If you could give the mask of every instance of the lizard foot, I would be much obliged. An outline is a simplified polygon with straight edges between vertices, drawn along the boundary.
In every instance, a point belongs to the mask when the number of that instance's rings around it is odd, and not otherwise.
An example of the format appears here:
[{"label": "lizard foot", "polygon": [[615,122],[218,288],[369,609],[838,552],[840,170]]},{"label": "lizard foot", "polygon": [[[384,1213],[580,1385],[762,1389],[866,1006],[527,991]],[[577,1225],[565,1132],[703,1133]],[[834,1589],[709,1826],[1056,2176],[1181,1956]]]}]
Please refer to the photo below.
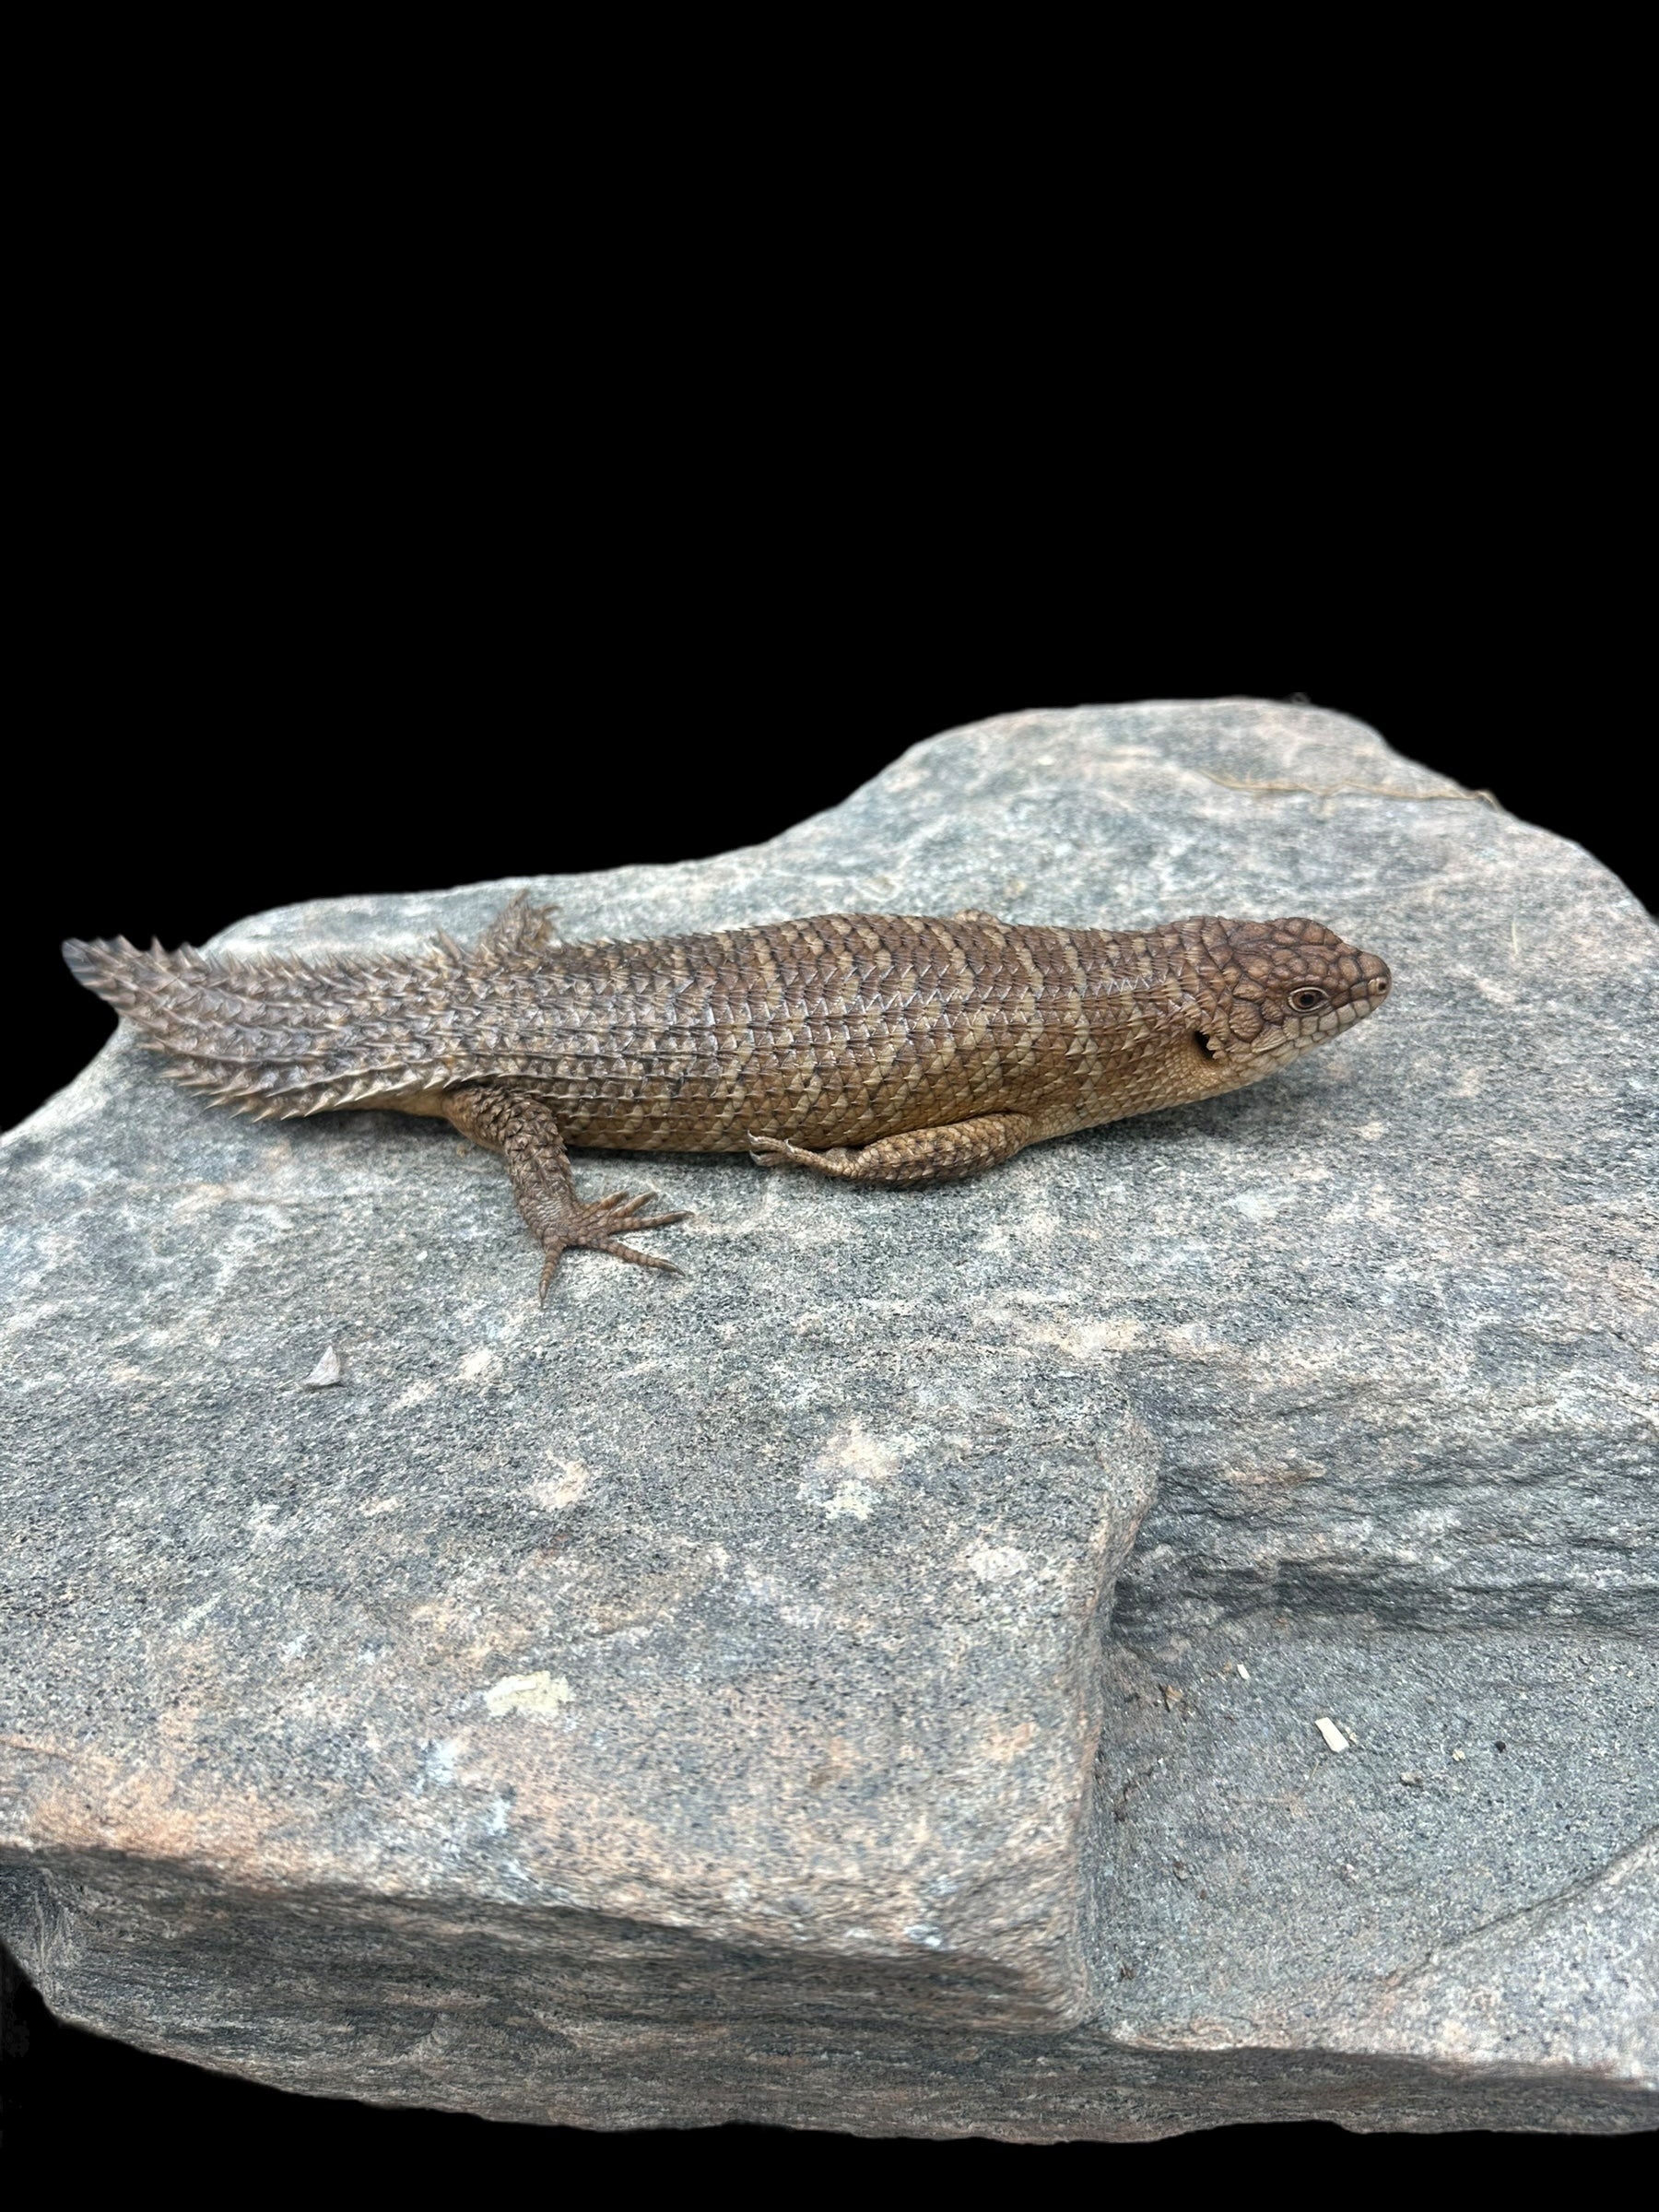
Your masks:
[{"label": "lizard foot", "polygon": [[798,1147],[788,1141],[756,1135],[750,1133],[748,1136],[749,1155],[754,1163],[764,1168],[802,1167],[833,1177],[844,1174],[850,1148],[838,1147],[821,1151]]},{"label": "lizard foot", "polygon": [[751,1158],[764,1167],[800,1167],[866,1186],[908,1187],[962,1179],[1013,1157],[1037,1134],[1038,1124],[1025,1114],[1002,1113],[971,1117],[959,1123],[915,1129],[882,1137],[855,1149],[841,1146],[815,1151],[775,1138],[748,1135]]},{"label": "lizard foot", "polygon": [[672,1261],[639,1250],[619,1241],[619,1234],[662,1228],[689,1218],[686,1209],[647,1217],[641,1212],[659,1195],[651,1191],[631,1198],[620,1191],[599,1200],[578,1204],[538,1220],[535,1225],[546,1256],[539,1294],[544,1302],[565,1250],[579,1249],[601,1252],[640,1265],[678,1273]]}]

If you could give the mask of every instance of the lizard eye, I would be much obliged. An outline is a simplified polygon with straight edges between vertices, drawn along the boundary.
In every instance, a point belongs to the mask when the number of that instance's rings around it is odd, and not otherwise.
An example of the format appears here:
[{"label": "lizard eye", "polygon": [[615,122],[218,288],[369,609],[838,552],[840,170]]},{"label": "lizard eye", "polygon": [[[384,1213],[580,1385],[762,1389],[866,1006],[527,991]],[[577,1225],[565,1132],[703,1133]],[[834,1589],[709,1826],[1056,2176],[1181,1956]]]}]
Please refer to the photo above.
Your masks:
[{"label": "lizard eye", "polygon": [[1304,986],[1292,991],[1288,994],[1287,1003],[1291,1009],[1298,1012],[1310,1012],[1328,1005],[1328,994],[1323,989],[1312,986]]}]

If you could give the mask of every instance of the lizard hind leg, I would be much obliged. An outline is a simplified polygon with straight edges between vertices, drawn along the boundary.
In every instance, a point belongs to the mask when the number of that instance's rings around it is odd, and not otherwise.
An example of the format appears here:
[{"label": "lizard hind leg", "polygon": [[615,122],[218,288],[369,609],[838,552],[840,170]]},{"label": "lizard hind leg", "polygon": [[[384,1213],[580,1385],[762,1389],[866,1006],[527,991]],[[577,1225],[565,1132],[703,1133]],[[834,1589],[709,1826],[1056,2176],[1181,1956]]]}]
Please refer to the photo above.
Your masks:
[{"label": "lizard hind leg", "polygon": [[968,1178],[1010,1159],[1039,1134],[1033,1118],[1018,1112],[985,1115],[881,1138],[860,1148],[836,1147],[818,1152],[780,1139],[749,1135],[750,1158],[765,1167],[800,1167],[834,1178],[869,1185],[909,1187]]},{"label": "lizard hind leg", "polygon": [[473,1086],[446,1095],[443,1113],[460,1133],[502,1154],[518,1209],[546,1254],[539,1292],[543,1301],[567,1249],[594,1250],[641,1265],[677,1272],[671,1261],[620,1241],[621,1235],[667,1226],[688,1218],[683,1210],[648,1216],[644,1211],[657,1195],[649,1192],[633,1197],[620,1191],[585,1203],[577,1196],[568,1156],[552,1111],[544,1100],[504,1087]]}]

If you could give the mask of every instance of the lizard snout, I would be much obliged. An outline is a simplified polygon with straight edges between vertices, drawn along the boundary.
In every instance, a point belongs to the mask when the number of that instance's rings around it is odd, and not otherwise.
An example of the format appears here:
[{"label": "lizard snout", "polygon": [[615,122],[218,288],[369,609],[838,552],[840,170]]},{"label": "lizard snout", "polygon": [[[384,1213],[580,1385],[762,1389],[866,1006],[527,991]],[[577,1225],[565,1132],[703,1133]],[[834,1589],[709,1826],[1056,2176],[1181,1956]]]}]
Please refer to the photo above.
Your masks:
[{"label": "lizard snout", "polygon": [[1347,979],[1347,992],[1337,1006],[1344,1027],[1371,1012],[1386,998],[1392,988],[1392,975],[1387,963],[1376,955],[1361,952],[1354,958],[1359,974]]}]

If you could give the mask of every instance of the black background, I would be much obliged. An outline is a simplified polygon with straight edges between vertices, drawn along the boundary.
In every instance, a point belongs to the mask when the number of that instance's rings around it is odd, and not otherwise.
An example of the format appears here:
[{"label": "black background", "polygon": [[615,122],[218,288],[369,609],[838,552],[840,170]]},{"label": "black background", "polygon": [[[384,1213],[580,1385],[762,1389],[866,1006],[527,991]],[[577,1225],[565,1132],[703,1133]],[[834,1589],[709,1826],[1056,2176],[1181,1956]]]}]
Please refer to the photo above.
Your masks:
[{"label": "black background", "polygon": [[[126,89],[73,75],[30,213],[39,253],[24,283],[23,502],[5,781],[4,1119],[15,1123],[76,1072],[113,1024],[57,959],[65,934],[202,941],[239,915],[292,900],[686,858],[759,840],[841,798],[917,738],[1004,709],[1156,697],[1300,696],[1368,720],[1403,751],[1586,845],[1653,905],[1648,623],[1630,513],[1631,328],[1593,157],[1570,186],[1512,100],[1486,114],[1485,68],[1441,53],[1432,86],[1379,124],[1352,90],[1244,128],[1160,262],[1143,187],[1192,156],[1190,74],[1123,211],[1103,174],[1100,115],[1010,185],[1017,126],[999,110],[995,149],[869,205],[803,186],[778,148],[741,175],[696,131],[643,182],[606,163],[559,186],[538,165],[548,122],[529,95],[492,147],[489,94],[463,162],[441,95],[400,125],[374,69],[348,57],[340,113],[320,72],[281,121],[178,93],[117,131]],[[607,2137],[303,2100],[213,2077],[58,2026],[23,1984],[6,1999],[6,2147],[15,2171],[56,2183],[112,2159],[131,2181],[300,2183],[360,2172],[435,2183],[798,2191],[819,2183],[1262,2188],[1301,2197],[1362,2183],[1628,2190],[1640,2139],[1354,2136],[1335,2128],[1258,2125],[1139,2147],[887,2143],[747,2129]],[[633,96],[620,81],[594,95],[615,121]]]}]

